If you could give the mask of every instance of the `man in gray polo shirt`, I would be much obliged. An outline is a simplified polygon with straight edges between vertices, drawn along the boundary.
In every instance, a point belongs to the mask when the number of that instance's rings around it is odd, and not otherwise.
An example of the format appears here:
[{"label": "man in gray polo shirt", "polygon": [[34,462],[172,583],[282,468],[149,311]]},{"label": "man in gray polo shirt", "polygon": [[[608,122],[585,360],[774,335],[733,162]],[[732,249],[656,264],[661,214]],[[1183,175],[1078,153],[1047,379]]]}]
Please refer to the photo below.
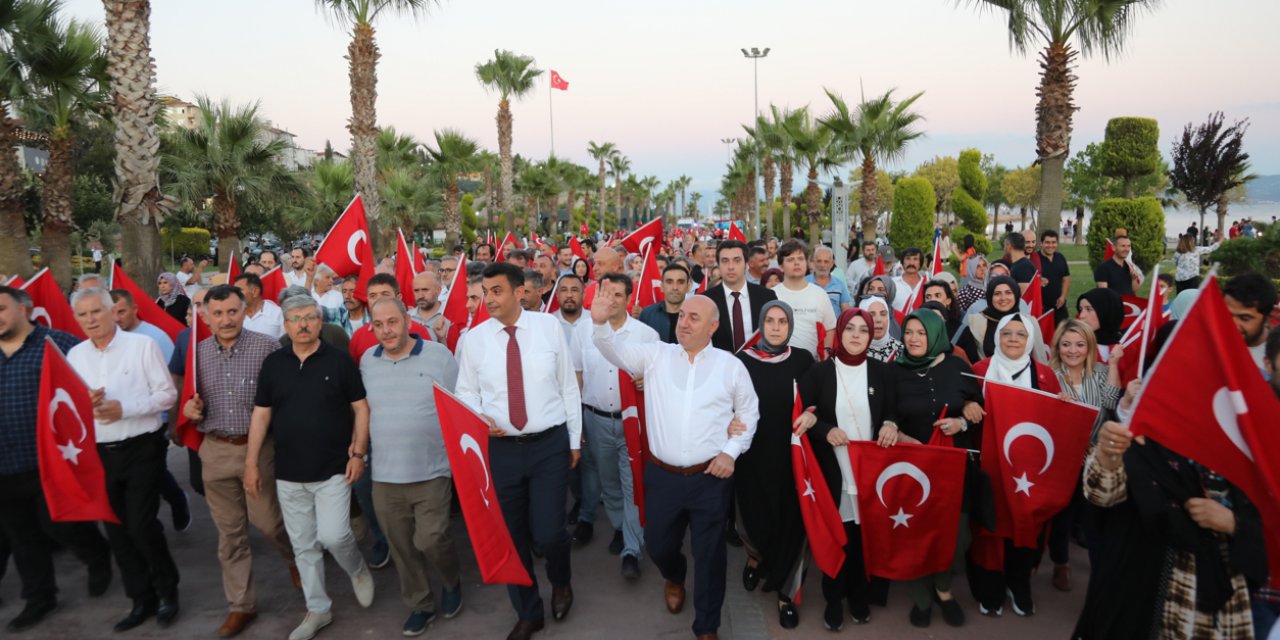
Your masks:
[{"label": "man in gray polo shirt", "polygon": [[409,334],[410,317],[399,297],[383,297],[375,301],[370,310],[370,323],[380,345],[365,352],[359,363],[369,402],[374,510],[390,545],[391,554],[400,579],[401,598],[411,612],[402,629],[405,636],[421,635],[437,613],[426,571],[428,561],[441,575],[445,586],[440,607],[445,618],[451,618],[461,610],[460,559],[448,532],[451,496],[450,471],[432,390],[435,383],[452,392],[459,372],[456,361],[445,346]]}]

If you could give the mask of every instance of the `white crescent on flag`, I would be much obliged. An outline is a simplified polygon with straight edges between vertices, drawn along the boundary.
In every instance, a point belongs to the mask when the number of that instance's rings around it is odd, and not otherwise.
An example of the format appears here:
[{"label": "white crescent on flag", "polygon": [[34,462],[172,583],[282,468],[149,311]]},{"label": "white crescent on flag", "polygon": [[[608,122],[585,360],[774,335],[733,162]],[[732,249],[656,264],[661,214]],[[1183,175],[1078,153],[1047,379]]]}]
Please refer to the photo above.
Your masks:
[{"label": "white crescent on flag", "polygon": [[1245,440],[1239,427],[1238,416],[1249,412],[1243,393],[1238,390],[1232,390],[1226,387],[1222,387],[1215,392],[1212,402],[1212,408],[1215,419],[1224,433],[1233,444],[1251,461],[1255,460],[1253,452]]},{"label": "white crescent on flag", "polygon": [[460,437],[459,444],[460,448],[465,455],[468,451],[472,452],[481,463],[485,479],[485,487],[481,492],[481,496],[487,508],[491,506],[487,496],[487,492],[490,486],[489,472],[487,468],[487,463],[482,455],[477,441],[469,434],[464,434]]}]

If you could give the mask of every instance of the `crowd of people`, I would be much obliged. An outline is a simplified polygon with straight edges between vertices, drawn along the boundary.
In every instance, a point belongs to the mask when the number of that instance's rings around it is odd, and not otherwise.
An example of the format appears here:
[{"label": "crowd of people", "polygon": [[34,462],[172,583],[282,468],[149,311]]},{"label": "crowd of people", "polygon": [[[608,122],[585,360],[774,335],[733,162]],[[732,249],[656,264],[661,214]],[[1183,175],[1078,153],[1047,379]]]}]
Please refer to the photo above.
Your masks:
[{"label": "crowd of people", "polygon": [[[349,577],[359,607],[374,601],[374,570],[394,564],[408,637],[463,610],[460,554],[448,527],[457,510],[433,387],[450,391],[489,425],[488,468],[515,551],[533,584],[507,587],[516,621],[508,639],[525,640],[544,628],[547,612],[533,557],[543,559],[553,621],[566,621],[574,603],[572,549],[589,544],[604,514],[622,580],[636,580],[651,565],[664,579],[662,598],[671,614],[681,613],[691,581],[694,636],[716,639],[729,576],[726,545],[745,545],[742,588],[776,593],[779,625],[790,630],[799,624],[806,531],[793,481],[791,445],[796,433],[811,441],[847,538],[843,567],[822,579],[821,617],[827,630],[867,623],[887,599],[891,581],[867,573],[850,442],[938,444],[970,451],[963,476],[943,480],[966,486],[951,568],[904,582],[913,626],[964,625],[968,610],[994,617],[1036,613],[1031,577],[1048,549],[1054,589],[1076,589],[1069,562],[1073,540],[1085,543],[1093,574],[1074,638],[1265,638],[1280,611],[1280,595],[1268,588],[1259,514],[1242,492],[1220,476],[1153,442],[1135,442],[1126,424],[1143,381],[1122,382],[1124,302],[1144,284],[1125,236],[1113,238],[1115,254],[1093,272],[1095,287],[1070,301],[1071,275],[1055,231],[1008,233],[997,261],[977,253],[970,238],[934,245],[959,264],[959,276],[928,271],[933,257],[914,247],[895,253],[871,241],[853,246],[847,269],[837,269],[833,248],[796,239],[747,242],[671,234],[656,259],[661,291],[649,307],[633,304],[645,262],[616,243],[582,239],[581,252],[544,243],[460,246],[424,264],[405,293],[389,257],[365,283],[316,263],[309,246],[259,254],[231,279],[187,258],[158,279],[156,304],[181,324],[205,324],[210,337],[192,342],[190,325],[175,339],[138,317],[138,299],[91,273],[79,279],[69,301],[84,340],[32,321],[32,298],[20,287],[0,287],[0,576],[12,559],[26,606],[7,625],[11,633],[35,627],[58,606],[52,548],[60,545],[87,566],[90,596],[106,594],[116,567],[132,608],[113,628],[125,632],[151,620],[166,628],[180,616],[179,573],[209,568],[176,566],[159,515],[168,502],[178,532],[191,524],[190,504],[165,463],[180,420],[194,424],[203,439],[188,455],[191,488],[203,497],[214,525],[227,613],[217,635],[235,637],[257,617],[249,524],[284,558],[307,611],[289,640],[309,640],[333,621],[336,607],[325,579],[326,550]],[[1099,409],[1075,500],[1052,519],[1034,549],[1002,539],[1003,567],[981,566],[971,554],[986,531],[979,462],[984,416],[984,380],[1050,393]],[[54,522],[41,487],[34,429],[45,339],[52,340],[90,389],[98,453],[116,523]],[[1280,396],[1280,330],[1272,328],[1278,294],[1272,281],[1251,272],[1233,277],[1222,287],[1228,310],[1259,370]],[[1203,251],[1189,235],[1179,246],[1167,300],[1172,322],[1155,338],[1159,344],[1195,301]],[[643,392],[649,462],[635,478],[624,427],[627,384]],[[444,316],[447,300],[459,297],[488,320],[461,329]],[[1049,336],[1023,295],[1034,285],[1055,322]],[[281,264],[287,288],[266,300],[262,276]],[[1193,484],[1189,499],[1175,501],[1162,473]],[[963,574],[976,602],[966,607],[954,586]],[[196,380],[189,399],[178,401],[188,376]],[[374,541],[367,553],[356,542],[365,530]],[[806,411],[794,418],[796,390]],[[429,570],[443,587],[433,594]]]}]

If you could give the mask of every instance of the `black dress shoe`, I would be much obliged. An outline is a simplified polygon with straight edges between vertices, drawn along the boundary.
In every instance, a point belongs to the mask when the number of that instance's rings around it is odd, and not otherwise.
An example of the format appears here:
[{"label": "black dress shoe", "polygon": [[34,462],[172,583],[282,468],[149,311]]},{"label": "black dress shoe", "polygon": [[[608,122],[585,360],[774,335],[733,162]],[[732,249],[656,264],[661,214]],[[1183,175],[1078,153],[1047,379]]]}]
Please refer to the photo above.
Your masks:
[{"label": "black dress shoe", "polygon": [[160,598],[158,605],[156,615],[158,625],[162,628],[170,626],[176,619],[179,613],[179,604],[177,596],[175,595],[171,597]]},{"label": "black dress shoe", "polygon": [[573,603],[573,591],[571,585],[553,587],[551,602],[553,620],[561,621],[568,615]]},{"label": "black dress shoe", "polygon": [[57,608],[56,598],[50,597],[27,601],[22,611],[8,623],[7,630],[11,632],[20,632],[35,626],[43,620],[46,616]]},{"label": "black dress shoe", "polygon": [[130,630],[142,624],[148,619],[156,614],[157,610],[157,605],[155,601],[135,601],[134,605],[129,614],[114,625],[113,630],[118,633]]},{"label": "black dress shoe", "polygon": [[749,592],[756,589],[760,582],[759,569],[758,565],[753,567],[749,563],[743,567],[742,578],[744,588]]},{"label": "black dress shoe", "polygon": [[726,543],[731,546],[738,547],[743,547],[743,542],[735,527],[731,526],[727,526],[725,536]]},{"label": "black dress shoe", "polygon": [[799,623],[798,611],[792,602],[780,600],[778,604],[779,616],[779,625],[785,629],[793,629],[797,627]]},{"label": "black dress shoe", "polygon": [[572,540],[575,546],[580,547],[587,545],[593,537],[594,531],[594,527],[592,523],[579,521],[574,530],[572,536]]},{"label": "black dress shoe", "polygon": [[518,621],[507,637],[507,640],[530,640],[535,632],[540,631],[544,628],[544,624],[543,620],[537,620],[533,621]]},{"label": "black dress shoe", "polygon": [[111,561],[108,559],[98,565],[89,567],[88,572],[88,593],[90,597],[98,597],[106,593],[110,586],[112,579],[112,568]]},{"label": "black dress shoe", "polygon": [[192,516],[190,508],[189,499],[185,491],[181,493],[181,501],[175,501],[170,504],[173,527],[176,532],[185,532],[190,528],[192,521]]},{"label": "black dress shoe", "polygon": [[621,573],[624,578],[628,580],[634,580],[640,578],[640,570],[637,557],[633,555],[626,555],[622,557],[621,566]]},{"label": "black dress shoe", "polygon": [[911,625],[920,628],[924,628],[930,626],[931,622],[931,609],[922,610],[913,605],[909,614],[909,620]]},{"label": "black dress shoe", "polygon": [[623,550],[625,546],[623,532],[620,530],[616,531],[608,547],[608,552],[612,555],[619,555]]},{"label": "black dress shoe", "polygon": [[828,602],[825,607],[824,612],[824,626],[828,631],[837,632],[841,630],[843,625],[843,608],[838,600],[837,602]]},{"label": "black dress shoe", "polygon": [[567,515],[567,524],[572,525],[576,525],[578,522],[581,505],[581,501],[576,501]]}]

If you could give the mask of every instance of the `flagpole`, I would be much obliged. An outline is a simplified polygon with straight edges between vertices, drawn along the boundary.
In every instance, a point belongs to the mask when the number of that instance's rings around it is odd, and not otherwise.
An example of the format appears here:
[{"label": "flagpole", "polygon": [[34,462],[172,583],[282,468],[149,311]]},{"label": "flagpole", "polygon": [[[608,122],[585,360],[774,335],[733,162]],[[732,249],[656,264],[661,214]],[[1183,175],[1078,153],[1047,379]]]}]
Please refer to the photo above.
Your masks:
[{"label": "flagpole", "polygon": [[550,130],[550,146],[551,156],[554,156],[554,124],[553,105],[552,107],[554,90],[553,83],[549,83],[549,108]]}]

